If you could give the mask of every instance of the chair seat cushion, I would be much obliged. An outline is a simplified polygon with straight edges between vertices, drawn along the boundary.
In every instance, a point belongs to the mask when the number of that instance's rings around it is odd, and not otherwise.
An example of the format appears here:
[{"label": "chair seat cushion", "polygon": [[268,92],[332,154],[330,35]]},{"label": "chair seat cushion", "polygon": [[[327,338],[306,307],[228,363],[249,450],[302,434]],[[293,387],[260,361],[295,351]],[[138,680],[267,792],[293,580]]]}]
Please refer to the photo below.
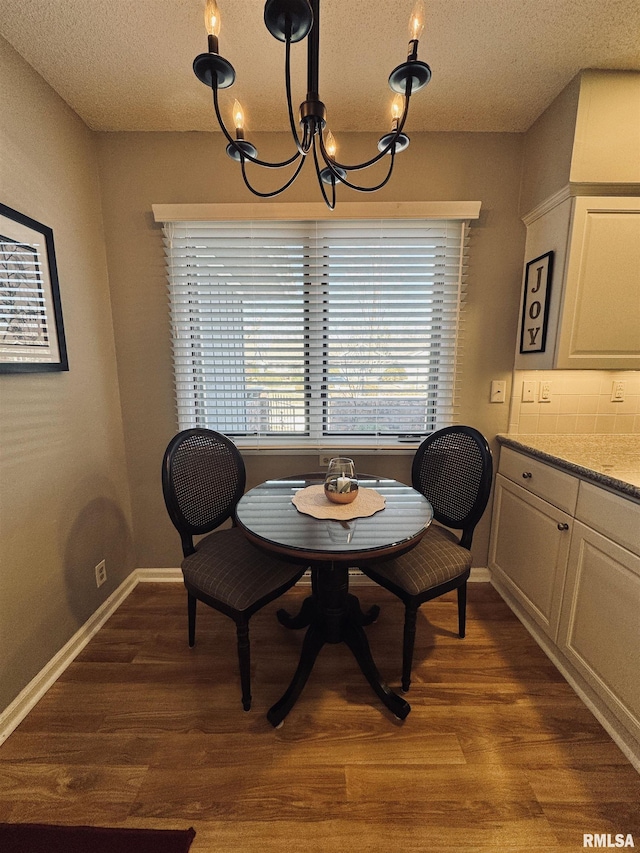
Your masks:
[{"label": "chair seat cushion", "polygon": [[371,571],[387,579],[411,595],[417,595],[464,574],[471,566],[472,559],[470,551],[460,546],[457,537],[449,530],[433,523],[428,529],[418,545],[409,552],[393,560],[371,564]]},{"label": "chair seat cushion", "polygon": [[292,586],[304,570],[301,566],[283,562],[267,555],[251,544],[238,528],[230,528],[211,533],[197,543],[195,553],[184,559],[182,567],[185,582],[189,587],[239,611],[244,611],[264,597],[291,582]]}]

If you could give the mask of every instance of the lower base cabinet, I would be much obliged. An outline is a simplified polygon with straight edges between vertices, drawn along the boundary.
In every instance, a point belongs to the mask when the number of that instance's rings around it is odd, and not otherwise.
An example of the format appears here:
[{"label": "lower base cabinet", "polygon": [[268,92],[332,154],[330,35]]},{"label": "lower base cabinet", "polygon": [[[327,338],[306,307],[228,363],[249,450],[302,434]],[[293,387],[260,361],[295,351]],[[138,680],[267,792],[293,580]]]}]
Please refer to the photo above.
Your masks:
[{"label": "lower base cabinet", "polygon": [[629,729],[640,739],[640,557],[576,520],[573,530],[563,597],[558,639],[559,648],[576,669]]}]

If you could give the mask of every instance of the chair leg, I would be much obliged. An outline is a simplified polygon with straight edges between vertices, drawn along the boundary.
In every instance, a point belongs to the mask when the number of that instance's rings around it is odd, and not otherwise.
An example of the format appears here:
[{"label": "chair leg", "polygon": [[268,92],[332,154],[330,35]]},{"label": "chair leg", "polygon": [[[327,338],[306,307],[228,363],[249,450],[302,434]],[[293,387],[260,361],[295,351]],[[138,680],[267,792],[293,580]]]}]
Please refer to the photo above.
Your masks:
[{"label": "chair leg", "polygon": [[408,692],[411,680],[411,673],[415,639],[416,627],[416,621],[418,606],[410,604],[405,604],[405,615],[403,645],[402,689],[404,693]]},{"label": "chair leg", "polygon": [[196,610],[197,600],[195,596],[188,592],[188,641],[191,648],[195,645]]},{"label": "chair leg", "polygon": [[245,711],[249,711],[251,706],[250,667],[250,653],[249,630],[248,620],[242,620],[237,623],[237,642],[243,706]]},{"label": "chair leg", "polygon": [[466,579],[463,584],[457,588],[458,613],[459,631],[459,637],[464,639],[466,631],[466,603],[467,583]]}]

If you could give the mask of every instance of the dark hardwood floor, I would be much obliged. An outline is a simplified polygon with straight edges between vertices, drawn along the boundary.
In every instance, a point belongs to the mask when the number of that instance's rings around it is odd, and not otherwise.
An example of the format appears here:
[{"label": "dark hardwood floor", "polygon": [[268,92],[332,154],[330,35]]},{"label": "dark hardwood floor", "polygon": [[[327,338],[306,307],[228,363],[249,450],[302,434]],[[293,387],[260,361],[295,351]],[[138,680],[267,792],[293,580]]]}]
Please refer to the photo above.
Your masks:
[{"label": "dark hardwood floor", "polygon": [[[272,729],[264,714],[286,687],[296,665],[302,634],[281,628],[273,615],[282,603],[294,611],[308,590],[296,589],[252,618],[253,708],[248,714],[241,709],[233,622],[200,605],[196,648],[187,648],[186,595],[180,584],[140,584],[0,749],[0,820],[161,828],[196,828],[192,852],[311,853],[502,851],[561,853],[583,850],[583,833],[633,833],[636,847],[640,846],[640,777],[489,584],[470,584],[467,638],[458,640],[455,595],[428,603],[420,610],[409,717],[400,724],[380,705],[345,646],[326,646],[302,695],[280,731]],[[367,631],[375,659],[390,684],[399,685],[403,607],[393,596],[374,587],[357,587],[363,605],[380,603],[382,615]]]}]

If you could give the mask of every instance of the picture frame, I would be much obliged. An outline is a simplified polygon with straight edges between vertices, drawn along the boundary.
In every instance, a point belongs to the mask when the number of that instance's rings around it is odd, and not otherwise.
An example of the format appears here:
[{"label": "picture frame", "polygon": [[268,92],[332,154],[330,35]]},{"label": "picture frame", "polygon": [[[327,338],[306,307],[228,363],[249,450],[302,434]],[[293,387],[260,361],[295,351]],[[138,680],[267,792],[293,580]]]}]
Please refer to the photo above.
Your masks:
[{"label": "picture frame", "polygon": [[69,370],[53,235],[51,228],[5,205],[0,202],[0,373],[15,373],[65,371]]},{"label": "picture frame", "polygon": [[551,287],[553,270],[554,252],[550,251],[528,262],[525,268],[519,350],[520,354],[545,352],[548,326]]}]

